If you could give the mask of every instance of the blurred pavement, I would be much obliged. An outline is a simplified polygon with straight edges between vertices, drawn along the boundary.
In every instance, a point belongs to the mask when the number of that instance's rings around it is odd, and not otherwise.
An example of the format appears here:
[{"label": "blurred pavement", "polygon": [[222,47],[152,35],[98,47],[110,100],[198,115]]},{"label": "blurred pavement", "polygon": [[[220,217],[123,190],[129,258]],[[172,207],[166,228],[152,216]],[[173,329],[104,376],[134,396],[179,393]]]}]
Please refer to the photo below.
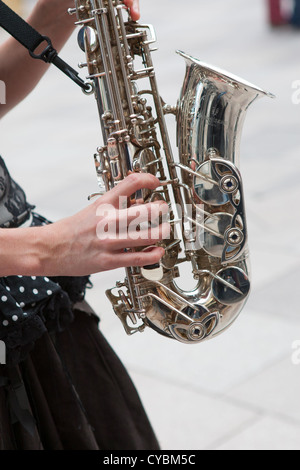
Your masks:
[{"label": "blurred pavement", "polygon": [[[248,112],[243,133],[241,153],[241,169],[243,174],[253,274],[252,296],[236,323],[222,336],[201,345],[187,346],[162,338],[151,330],[133,337],[127,337],[120,322],[114,315],[104,291],[125,277],[123,270],[93,276],[94,288],[88,292],[88,299],[101,317],[101,329],[130,372],[146,408],[163,450],[300,450],[300,366],[292,363],[293,343],[300,338],[299,302],[296,294],[300,283],[300,227],[299,214],[300,184],[300,104],[292,104],[293,83],[300,79],[300,32],[287,27],[272,30],[268,25],[264,0],[245,2],[238,0],[171,0],[141,0],[142,22],[154,24],[160,49],[153,56],[161,95],[167,103],[175,104],[181,88],[185,66],[175,50],[179,49],[240,76],[275,94],[276,100],[264,99],[254,104]],[[14,178],[26,189],[29,201],[36,204],[39,211],[54,220],[73,214],[87,204],[87,195],[97,190],[93,159],[94,150],[102,142],[96,107],[93,98],[85,96],[53,67],[32,95],[1,121],[1,152]],[[74,35],[60,55],[73,65],[83,60]],[[175,149],[175,123],[170,119],[170,134]]]}]

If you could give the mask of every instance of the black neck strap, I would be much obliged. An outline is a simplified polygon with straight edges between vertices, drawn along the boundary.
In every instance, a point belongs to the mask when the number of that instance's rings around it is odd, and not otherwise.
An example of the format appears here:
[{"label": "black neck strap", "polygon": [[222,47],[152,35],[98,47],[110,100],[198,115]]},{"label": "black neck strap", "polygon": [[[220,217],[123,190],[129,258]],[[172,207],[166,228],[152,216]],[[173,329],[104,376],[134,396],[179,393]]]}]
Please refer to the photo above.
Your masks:
[{"label": "black neck strap", "polygon": [[[41,60],[47,63],[51,63],[57,67],[85,91],[87,92],[91,90],[91,84],[83,81],[77,72],[59,57],[57,52],[53,46],[50,38],[44,36],[39,33],[18,15],[1,0],[0,1],[0,26],[4,29],[28,50],[32,58]],[[46,41],[46,47],[41,53],[37,54],[35,52],[40,45]]]}]

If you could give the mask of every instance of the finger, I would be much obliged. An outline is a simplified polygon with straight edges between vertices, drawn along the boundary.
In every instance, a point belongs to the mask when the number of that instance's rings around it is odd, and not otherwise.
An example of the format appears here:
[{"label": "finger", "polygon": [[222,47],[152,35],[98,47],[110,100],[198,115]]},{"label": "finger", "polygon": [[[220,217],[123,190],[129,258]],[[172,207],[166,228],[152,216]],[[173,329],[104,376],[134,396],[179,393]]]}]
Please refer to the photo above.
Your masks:
[{"label": "finger", "polygon": [[150,174],[144,173],[135,173],[128,176],[115,187],[107,193],[98,201],[115,205],[115,207],[118,207],[120,199],[124,200],[124,197],[129,197],[138,191],[142,189],[148,189],[153,190],[157,188],[160,184],[159,180],[154,176]]},{"label": "finger", "polygon": [[133,21],[138,21],[140,19],[140,15],[139,2],[138,0],[134,0],[133,3],[133,5],[131,9],[131,16]]},{"label": "finger", "polygon": [[125,5],[129,8],[130,8],[130,12],[132,20],[135,21],[139,20],[140,16],[139,4],[139,0],[124,0]]},{"label": "finger", "polygon": [[124,0],[124,4],[129,8],[131,8],[134,2],[132,1],[134,0]]},{"label": "finger", "polygon": [[170,228],[170,224],[165,223],[157,227],[149,229],[145,229],[140,231],[134,230],[130,230],[130,228],[128,232],[119,233],[116,237],[110,237],[103,233],[107,244],[109,244],[109,250],[110,252],[128,249],[151,246],[156,244],[160,241],[169,239],[171,230]]},{"label": "finger", "polygon": [[154,250],[147,252],[141,252],[131,253],[133,252],[123,253],[119,254],[118,259],[118,266],[114,266],[113,270],[118,267],[128,267],[132,266],[136,267],[140,267],[152,265],[160,262],[161,258],[164,256],[165,252],[164,248],[157,247],[152,249]]},{"label": "finger", "polygon": [[167,203],[163,201],[154,202],[140,205],[134,205],[127,209],[119,210],[118,213],[118,225],[121,229],[136,221],[136,225],[141,224],[144,222],[149,222],[153,226],[157,225],[162,216],[164,221],[167,219],[167,215],[169,212],[169,207]]},{"label": "finger", "polygon": [[134,226],[129,226],[128,231],[128,239],[127,243],[130,243],[130,246],[135,246],[134,244],[136,243],[136,246],[144,246],[152,245],[162,240],[166,240],[170,238],[171,230],[170,224],[164,223],[160,225],[155,227],[144,227],[143,226],[141,230]]},{"label": "finger", "polygon": [[114,227],[110,227],[106,224],[104,225],[98,224],[97,231],[97,237],[100,243],[105,243],[106,249],[111,253],[122,250],[140,247],[145,247],[157,244],[160,240],[169,240],[171,232],[171,227],[169,223],[164,223],[156,227],[147,227],[140,229],[137,227],[129,227],[128,230],[118,231]]},{"label": "finger", "polygon": [[168,221],[169,207],[167,203],[163,201],[158,201],[141,205],[136,205],[126,209],[117,210],[113,205],[104,204],[100,204],[95,215],[100,219],[97,224],[97,234],[105,231],[108,237],[116,238],[119,233],[127,232],[129,226],[135,228],[136,230],[146,224],[146,227],[157,227],[160,223]]}]

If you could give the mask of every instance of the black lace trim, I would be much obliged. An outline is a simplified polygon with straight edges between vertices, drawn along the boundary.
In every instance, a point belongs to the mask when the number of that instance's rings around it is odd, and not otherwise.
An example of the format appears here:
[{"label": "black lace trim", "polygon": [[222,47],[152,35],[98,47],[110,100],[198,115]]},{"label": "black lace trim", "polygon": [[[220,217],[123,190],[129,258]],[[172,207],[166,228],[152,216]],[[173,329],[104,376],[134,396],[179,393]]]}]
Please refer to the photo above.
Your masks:
[{"label": "black lace trim", "polygon": [[34,207],[27,203],[25,193],[16,182],[12,179],[2,158],[0,156],[0,228],[16,228],[29,219],[31,211]]}]

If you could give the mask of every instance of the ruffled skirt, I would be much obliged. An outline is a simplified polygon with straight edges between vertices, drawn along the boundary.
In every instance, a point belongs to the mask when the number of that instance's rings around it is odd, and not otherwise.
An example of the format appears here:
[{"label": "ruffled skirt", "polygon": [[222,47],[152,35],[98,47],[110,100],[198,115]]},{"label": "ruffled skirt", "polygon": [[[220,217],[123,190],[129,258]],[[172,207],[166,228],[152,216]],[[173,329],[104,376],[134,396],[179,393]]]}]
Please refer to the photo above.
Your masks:
[{"label": "ruffled skirt", "polygon": [[34,348],[18,366],[0,366],[0,450],[159,450],[159,445],[136,390],[124,367],[99,330],[97,317],[88,311],[86,304],[74,311],[74,321],[64,331],[53,333],[46,332],[35,343]]}]

